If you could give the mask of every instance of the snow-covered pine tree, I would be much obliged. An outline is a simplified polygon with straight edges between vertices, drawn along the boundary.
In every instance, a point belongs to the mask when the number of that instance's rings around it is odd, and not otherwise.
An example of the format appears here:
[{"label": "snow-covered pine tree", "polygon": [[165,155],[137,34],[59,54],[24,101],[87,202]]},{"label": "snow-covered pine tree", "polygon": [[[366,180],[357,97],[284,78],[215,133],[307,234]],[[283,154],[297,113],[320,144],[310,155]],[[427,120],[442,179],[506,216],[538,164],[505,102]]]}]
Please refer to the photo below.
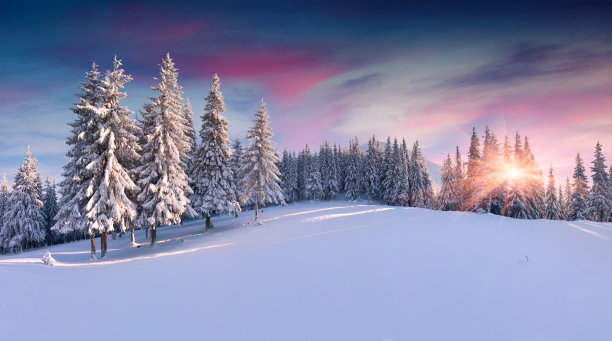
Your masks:
[{"label": "snow-covered pine tree", "polygon": [[305,147],[299,154],[298,159],[298,177],[299,199],[307,199],[309,195],[306,188],[306,180],[308,176],[307,173],[309,165],[312,161],[312,157],[310,149],[307,143]]},{"label": "snow-covered pine tree", "polygon": [[406,184],[406,177],[404,171],[404,162],[398,142],[397,138],[395,138],[393,144],[386,174],[385,173],[384,186],[385,190],[383,198],[388,205],[395,205],[402,204],[404,196],[408,191]]},{"label": "snow-covered pine tree", "polygon": [[559,201],[557,197],[557,190],[555,186],[555,182],[553,174],[553,168],[551,164],[549,172],[545,198],[545,218],[551,220],[560,220],[560,214],[559,214],[561,210],[559,205]]},{"label": "snow-covered pine tree", "polygon": [[238,136],[232,146],[233,150],[229,160],[230,169],[231,169],[235,185],[235,194],[236,200],[240,203],[243,196],[243,180],[242,182],[243,177],[240,173],[240,168],[244,161],[244,149],[242,146],[241,140]]},{"label": "snow-covered pine tree", "polygon": [[[408,206],[410,202],[409,179],[408,181],[409,171],[409,163],[410,159],[408,153],[407,145],[405,140],[406,139],[402,138],[402,142],[400,146],[399,154],[400,162],[400,174],[399,179],[400,181],[398,185],[398,205]],[[435,197],[431,199],[435,201]]]},{"label": "snow-covered pine tree", "polygon": [[455,182],[453,164],[449,153],[443,163],[441,169],[441,176],[442,188],[438,194],[437,205],[439,210],[445,210],[452,211],[455,207],[456,203]]},{"label": "snow-covered pine tree", "polygon": [[45,189],[44,194],[42,198],[43,206],[43,214],[45,221],[45,230],[47,245],[50,245],[56,242],[57,238],[54,231],[50,229],[56,224],[54,219],[57,214],[59,210],[58,206],[56,190],[55,189],[55,184],[51,182],[51,181],[48,177],[45,182]]},{"label": "snow-covered pine tree", "polygon": [[571,211],[572,191],[572,187],[570,182],[569,177],[566,177],[565,192],[565,199],[563,203],[563,209],[566,221],[567,220],[571,220]]},{"label": "snow-covered pine tree", "polygon": [[71,133],[65,141],[69,148],[66,154],[68,161],[63,167],[63,179],[59,184],[61,196],[58,213],[55,218],[56,222],[51,230],[66,235],[71,233],[76,240],[78,231],[82,231],[88,228],[88,221],[85,210],[87,203],[87,195],[88,180],[91,176],[91,172],[85,168],[90,162],[92,157],[91,150],[86,147],[93,145],[96,132],[96,128],[93,123],[96,116],[101,109],[101,92],[102,86],[97,65],[93,63],[90,71],[86,73],[86,81],[80,85],[81,93],[77,95],[78,100],[71,109],[76,116],[75,120],[69,124],[71,128]]},{"label": "snow-covered pine tree", "polygon": [[465,183],[464,179],[465,177],[464,170],[464,166],[459,148],[460,147],[456,146],[455,160],[454,175],[456,192],[455,203],[455,210],[461,210],[464,206],[464,198],[466,197],[465,192]]},{"label": "snow-covered pine tree", "polygon": [[368,142],[368,149],[365,158],[365,168],[364,181],[366,190],[365,193],[370,203],[374,200],[378,199],[380,195],[380,168],[381,164],[379,159],[378,144],[374,135]]},{"label": "snow-covered pine tree", "polygon": [[288,188],[287,186],[289,196],[287,197],[290,202],[296,202],[299,198],[299,184],[298,179],[299,175],[298,166],[298,159],[295,152],[291,153],[289,158],[290,162],[289,163],[287,180],[288,182]]},{"label": "snow-covered pine tree", "polygon": [[392,142],[390,136],[388,136],[384,146],[383,155],[383,161],[380,168],[380,197],[384,200],[386,194],[391,192],[392,188],[389,187],[391,183],[387,178],[387,174],[391,171],[393,162],[393,147]]},{"label": "snow-covered pine tree", "polygon": [[[306,200],[318,200],[322,198],[323,194],[322,181],[320,169],[320,156],[316,153],[311,157],[309,158],[310,160],[305,168],[305,184]],[[304,155],[309,155],[308,153]]]},{"label": "snow-covered pine tree", "polygon": [[565,201],[563,193],[562,187],[563,186],[559,185],[558,190],[558,210],[559,208],[558,215],[558,219],[561,220],[566,220],[565,211],[564,204],[565,206]]},{"label": "snow-covered pine tree", "polygon": [[545,190],[543,177],[541,169],[539,169],[534,156],[530,148],[528,137],[524,136],[523,153],[524,166],[522,171],[526,173],[523,177],[523,181],[528,200],[533,209],[532,214],[532,219],[538,219],[544,217],[544,202]]},{"label": "snow-covered pine tree", "polygon": [[342,147],[334,143],[333,150],[335,166],[337,171],[337,175],[338,183],[339,193],[344,191],[345,186],[346,168],[345,162],[346,160]]},{"label": "snow-covered pine tree", "polygon": [[1,239],[3,226],[4,226],[4,215],[8,207],[8,203],[10,192],[10,190],[6,176],[6,174],[3,174],[2,179],[0,183],[0,254],[5,253],[6,251],[3,244]]},{"label": "snow-covered pine tree", "polygon": [[112,70],[107,72],[102,83],[102,90],[100,94],[102,102],[102,108],[98,110],[91,123],[94,129],[93,143],[86,146],[86,154],[91,155],[91,162],[85,167],[91,176],[86,180],[87,189],[84,196],[87,201],[85,212],[88,219],[88,231],[90,235],[92,251],[91,257],[95,259],[95,233],[100,231],[101,239],[101,257],[105,257],[107,250],[107,235],[118,227],[122,232],[135,219],[137,206],[130,198],[130,192],[136,191],[137,187],[131,176],[132,165],[137,162],[139,155],[138,135],[139,131],[134,120],[129,117],[132,113],[127,107],[119,105],[119,101],[127,98],[127,94],[121,91],[132,78],[125,74],[120,60],[115,56]]},{"label": "snow-covered pine tree", "polygon": [[192,206],[198,213],[206,217],[206,229],[213,228],[210,220],[211,214],[219,214],[226,213],[234,215],[240,212],[240,206],[235,196],[235,185],[231,170],[228,163],[231,152],[229,147],[230,143],[228,135],[228,120],[221,115],[225,112],[225,108],[221,91],[219,78],[216,73],[213,78],[210,90],[206,99],[207,103],[202,118],[202,126],[200,131],[201,143],[197,151],[194,163],[194,184],[192,200]]},{"label": "snow-covered pine tree", "polygon": [[33,158],[28,147],[25,158],[16,175],[13,189],[8,200],[8,206],[4,216],[4,224],[0,236],[0,242],[6,251],[13,252],[19,252],[43,244],[45,240],[45,221],[42,209],[43,204],[40,198],[40,193],[39,189],[41,185],[40,176],[37,169],[38,165],[38,161]]},{"label": "snow-covered pine tree", "polygon": [[188,178],[188,183],[191,189],[193,182],[191,179],[194,166],[193,167],[196,150],[197,152],[196,135],[193,120],[193,113],[191,105],[189,99],[187,98],[184,103],[182,112],[185,119],[185,123],[184,126],[186,127],[185,134],[187,140],[190,147],[188,153],[183,157],[184,169],[186,174]]},{"label": "snow-covered pine tree", "polygon": [[192,142],[188,134],[190,129],[183,108],[181,87],[178,83],[178,71],[168,53],[160,66],[160,78],[155,78],[157,84],[150,89],[159,94],[152,98],[151,110],[144,111],[142,119],[144,130],[148,132],[145,138],[145,142],[141,149],[140,165],[137,170],[139,176],[138,185],[140,189],[138,200],[141,206],[140,221],[146,222],[151,232],[151,247],[156,244],[156,227],[162,225],[177,224],[181,222],[181,217],[185,211],[190,210],[190,200],[186,197],[192,193],[184,167],[192,146]]},{"label": "snow-covered pine tree", "polygon": [[434,196],[431,179],[429,175],[425,159],[421,152],[418,140],[416,140],[413,146],[412,154],[410,158],[410,167],[409,165],[410,173],[409,177],[410,193],[410,202],[411,206],[415,207],[430,208],[434,207]]},{"label": "snow-covered pine tree", "polygon": [[483,148],[481,162],[481,176],[476,179],[478,193],[477,196],[478,199],[473,210],[483,210],[489,213],[497,214],[501,214],[504,204],[504,188],[501,183],[497,181],[499,177],[498,173],[500,168],[501,161],[500,153],[496,138],[494,134],[488,126],[485,127],[485,135],[483,143]]},{"label": "snow-covered pine tree", "polygon": [[247,134],[248,144],[245,155],[245,161],[239,172],[244,176],[244,184],[243,191],[245,198],[253,198],[255,205],[255,217],[254,224],[259,225],[258,214],[258,207],[259,203],[263,204],[270,203],[285,205],[284,197],[281,189],[279,185],[280,180],[279,177],[280,173],[276,165],[279,160],[273,143],[270,139],[273,135],[270,126],[269,118],[265,104],[262,99],[254,120]]},{"label": "snow-covered pine tree", "polygon": [[594,221],[601,222],[605,222],[609,221],[612,210],[612,183],[607,172],[607,168],[605,164],[606,160],[602,152],[602,147],[598,140],[595,149],[594,156],[595,158],[592,162],[593,166],[591,167],[592,175],[592,184],[587,197],[586,217]]},{"label": "snow-covered pine tree", "polygon": [[464,188],[465,193],[464,202],[466,210],[472,210],[477,207],[477,203],[481,198],[477,196],[482,190],[480,181],[482,173],[480,149],[480,140],[476,132],[475,126],[473,127],[468,155],[466,178],[464,182],[465,187]]},{"label": "snow-covered pine tree", "polygon": [[536,215],[535,210],[530,199],[528,190],[526,183],[529,172],[528,164],[525,155],[520,134],[517,132],[515,136],[514,156],[512,164],[510,167],[517,169],[518,175],[511,179],[509,181],[506,192],[506,202],[505,209],[503,214],[510,217],[522,219],[533,219]]},{"label": "snow-covered pine tree", "polygon": [[335,165],[333,152],[330,145],[328,141],[325,141],[323,145],[321,146],[319,156],[320,154],[320,165],[322,185],[322,196],[323,200],[329,200],[334,198],[339,191],[338,189],[337,170]]},{"label": "snow-covered pine tree", "polygon": [[576,165],[574,169],[573,180],[574,180],[571,194],[570,215],[570,220],[582,220],[586,219],[586,210],[587,208],[586,203],[588,191],[588,186],[582,159],[581,159],[579,152],[575,158]]},{"label": "snow-covered pine tree", "polygon": [[345,180],[345,186],[346,196],[347,200],[352,201],[358,200],[360,196],[361,181],[360,172],[361,154],[360,150],[359,141],[356,136],[354,140],[349,142],[349,153],[347,156],[346,175]]}]

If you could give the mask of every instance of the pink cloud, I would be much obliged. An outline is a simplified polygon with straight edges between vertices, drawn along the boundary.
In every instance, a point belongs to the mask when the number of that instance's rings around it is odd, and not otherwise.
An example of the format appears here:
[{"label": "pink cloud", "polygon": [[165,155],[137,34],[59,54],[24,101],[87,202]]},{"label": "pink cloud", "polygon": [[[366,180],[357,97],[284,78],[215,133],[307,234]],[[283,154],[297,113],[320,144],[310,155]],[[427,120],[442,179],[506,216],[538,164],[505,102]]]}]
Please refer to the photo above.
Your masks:
[{"label": "pink cloud", "polygon": [[208,77],[217,72],[222,79],[258,82],[273,96],[285,102],[291,101],[305,91],[330,78],[346,70],[345,66],[339,65],[325,58],[302,51],[296,51],[292,46],[276,46],[272,48],[260,49],[234,48],[229,50],[217,51],[213,54],[205,56],[193,56],[181,59],[181,64],[190,74],[195,72],[204,77]]}]

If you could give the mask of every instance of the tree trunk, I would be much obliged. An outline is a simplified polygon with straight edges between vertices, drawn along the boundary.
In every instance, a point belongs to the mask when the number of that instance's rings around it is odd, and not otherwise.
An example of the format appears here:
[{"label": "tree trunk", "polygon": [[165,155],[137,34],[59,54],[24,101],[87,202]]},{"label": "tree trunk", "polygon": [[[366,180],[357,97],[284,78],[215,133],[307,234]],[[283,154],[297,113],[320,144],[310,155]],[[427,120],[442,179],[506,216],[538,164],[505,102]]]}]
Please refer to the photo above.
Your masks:
[{"label": "tree trunk", "polygon": [[96,253],[95,240],[95,235],[94,233],[90,233],[91,249],[91,259],[95,259],[96,258],[95,253]]},{"label": "tree trunk", "polygon": [[149,228],[147,225],[146,230],[145,240],[148,240],[149,238]]},{"label": "tree trunk", "polygon": [[156,241],[156,228],[152,226],[151,229],[151,242],[150,247],[153,247],[155,245]]},{"label": "tree trunk", "polygon": [[106,256],[107,248],[107,237],[108,233],[107,231],[103,231],[101,235],[101,258],[103,258]]},{"label": "tree trunk", "polygon": [[209,213],[208,215],[207,213],[206,220],[205,230],[209,230],[213,228],[211,221],[211,219]]},{"label": "tree trunk", "polygon": [[135,235],[134,226],[132,223],[131,230],[131,243],[134,244],[135,244]]},{"label": "tree trunk", "polygon": [[255,196],[255,223],[259,222],[258,221],[258,198],[256,194]]},{"label": "tree trunk", "polygon": [[113,228],[112,233],[112,239],[115,240],[116,240],[116,228]]}]

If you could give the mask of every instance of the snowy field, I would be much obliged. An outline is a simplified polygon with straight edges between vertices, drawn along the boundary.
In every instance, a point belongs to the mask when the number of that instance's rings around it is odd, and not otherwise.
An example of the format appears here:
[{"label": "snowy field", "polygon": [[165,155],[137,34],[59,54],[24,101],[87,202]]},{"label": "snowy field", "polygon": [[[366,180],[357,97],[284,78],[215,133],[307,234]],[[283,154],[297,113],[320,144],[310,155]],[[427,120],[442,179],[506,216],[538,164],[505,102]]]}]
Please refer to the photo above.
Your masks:
[{"label": "snowy field", "polygon": [[[190,221],[183,226],[158,229],[158,247],[129,247],[129,233],[121,239],[109,240],[109,257],[104,260],[89,260],[89,240],[8,256],[0,256],[0,333],[3,340],[101,340],[105,339],[158,340],[198,339],[209,340],[612,340],[612,224],[587,222],[527,221],[488,215],[336,202],[306,203],[264,209],[265,225],[256,227],[245,224],[252,219],[252,210],[238,217],[213,218],[216,229],[203,235],[203,221]],[[53,268],[39,261],[46,250],[58,261]],[[144,243],[144,231],[138,231],[136,240]]]}]

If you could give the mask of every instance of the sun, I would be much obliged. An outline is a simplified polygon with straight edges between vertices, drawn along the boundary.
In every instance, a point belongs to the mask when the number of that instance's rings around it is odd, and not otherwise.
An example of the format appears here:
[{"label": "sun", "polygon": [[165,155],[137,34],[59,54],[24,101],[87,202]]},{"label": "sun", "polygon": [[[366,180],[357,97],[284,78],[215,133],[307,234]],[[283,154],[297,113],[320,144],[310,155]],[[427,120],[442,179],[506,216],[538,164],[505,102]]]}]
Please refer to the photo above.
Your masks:
[{"label": "sun", "polygon": [[519,168],[515,167],[509,167],[505,169],[504,176],[505,178],[513,180],[514,179],[521,176],[521,171]]}]

